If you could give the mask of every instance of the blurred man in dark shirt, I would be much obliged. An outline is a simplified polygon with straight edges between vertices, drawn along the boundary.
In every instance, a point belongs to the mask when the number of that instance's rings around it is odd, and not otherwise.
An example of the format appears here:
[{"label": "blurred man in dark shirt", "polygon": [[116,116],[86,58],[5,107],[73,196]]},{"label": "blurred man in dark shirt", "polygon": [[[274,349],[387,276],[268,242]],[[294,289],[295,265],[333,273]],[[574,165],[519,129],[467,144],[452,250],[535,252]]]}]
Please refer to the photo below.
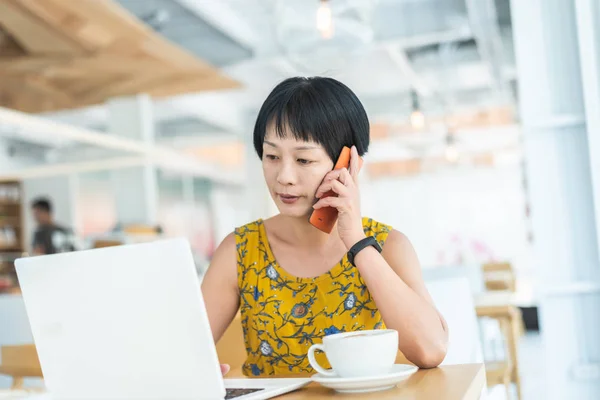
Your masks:
[{"label": "blurred man in dark shirt", "polygon": [[33,201],[32,207],[33,216],[38,226],[35,232],[32,245],[34,255],[41,255],[52,254],[71,251],[75,251],[73,232],[68,228],[58,225],[53,221],[52,208],[51,202],[48,199],[40,198]]}]

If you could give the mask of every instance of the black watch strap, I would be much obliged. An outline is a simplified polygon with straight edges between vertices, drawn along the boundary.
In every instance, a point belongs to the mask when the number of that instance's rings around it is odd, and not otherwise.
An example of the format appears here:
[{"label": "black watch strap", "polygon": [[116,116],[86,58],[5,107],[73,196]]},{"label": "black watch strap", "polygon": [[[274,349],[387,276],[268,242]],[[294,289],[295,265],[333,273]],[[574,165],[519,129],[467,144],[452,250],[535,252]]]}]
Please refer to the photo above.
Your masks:
[{"label": "black watch strap", "polygon": [[347,254],[347,258],[350,263],[354,266],[354,259],[357,254],[364,249],[372,245],[377,251],[381,253],[382,249],[376,239],[372,236],[369,236],[363,239],[362,239],[355,244],[351,247]]}]

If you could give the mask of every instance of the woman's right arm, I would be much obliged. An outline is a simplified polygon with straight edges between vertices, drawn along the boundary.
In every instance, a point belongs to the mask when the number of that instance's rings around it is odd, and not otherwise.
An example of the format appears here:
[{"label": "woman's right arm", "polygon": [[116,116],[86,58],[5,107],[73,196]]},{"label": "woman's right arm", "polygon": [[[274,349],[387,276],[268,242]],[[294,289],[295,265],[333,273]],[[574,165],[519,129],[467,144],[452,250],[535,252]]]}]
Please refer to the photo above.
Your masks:
[{"label": "woman's right arm", "polygon": [[233,319],[239,307],[239,293],[237,281],[237,263],[235,233],[230,233],[221,243],[216,250],[209,266],[202,281],[201,289],[208,315],[214,341],[217,343]]}]

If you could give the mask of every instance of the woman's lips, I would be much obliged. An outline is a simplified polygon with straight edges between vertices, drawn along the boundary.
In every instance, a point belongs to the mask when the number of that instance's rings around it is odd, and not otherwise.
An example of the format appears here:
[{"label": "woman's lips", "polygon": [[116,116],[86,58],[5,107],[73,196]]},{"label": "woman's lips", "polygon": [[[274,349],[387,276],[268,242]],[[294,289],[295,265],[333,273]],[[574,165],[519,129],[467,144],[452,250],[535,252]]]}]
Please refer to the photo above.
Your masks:
[{"label": "woman's lips", "polygon": [[284,194],[278,194],[281,201],[286,204],[292,204],[296,202],[299,198],[299,196],[288,195]]}]

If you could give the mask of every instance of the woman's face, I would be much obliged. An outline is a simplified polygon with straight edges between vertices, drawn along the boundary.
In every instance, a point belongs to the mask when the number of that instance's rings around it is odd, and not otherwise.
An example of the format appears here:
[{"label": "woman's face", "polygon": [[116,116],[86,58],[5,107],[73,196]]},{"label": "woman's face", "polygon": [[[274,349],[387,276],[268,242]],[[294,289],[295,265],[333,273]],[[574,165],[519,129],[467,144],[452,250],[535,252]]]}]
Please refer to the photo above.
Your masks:
[{"label": "woman's face", "polygon": [[281,139],[274,133],[274,128],[270,127],[267,131],[263,145],[263,155],[262,162],[264,175],[269,191],[282,215],[300,217],[309,215],[315,200],[315,194],[324,177],[333,167],[333,163],[323,147],[317,143],[300,141],[294,138],[291,134]]}]

